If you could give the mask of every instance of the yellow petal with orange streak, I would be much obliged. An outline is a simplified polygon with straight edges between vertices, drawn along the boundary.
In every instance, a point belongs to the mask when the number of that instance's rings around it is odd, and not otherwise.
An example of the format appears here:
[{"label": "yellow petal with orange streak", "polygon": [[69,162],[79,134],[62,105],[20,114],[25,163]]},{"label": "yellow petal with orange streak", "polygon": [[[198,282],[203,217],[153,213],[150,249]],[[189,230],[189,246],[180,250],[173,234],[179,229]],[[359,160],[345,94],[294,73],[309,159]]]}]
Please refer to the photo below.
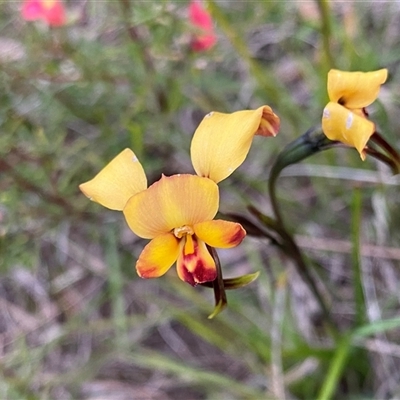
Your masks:
[{"label": "yellow petal with orange streak", "polygon": [[91,180],[78,186],[80,190],[90,199],[110,209],[121,211],[124,207],[129,198],[147,188],[147,180],[142,166],[131,149],[125,149],[108,164]]},{"label": "yellow petal with orange streak", "polygon": [[356,148],[363,160],[365,159],[365,155],[363,151],[369,139],[376,129],[374,123],[352,111],[336,103],[330,102],[325,108],[323,112],[322,123],[322,128],[324,133],[330,140],[339,141],[345,144]]},{"label": "yellow petal with orange streak", "polygon": [[185,226],[192,226],[197,223],[204,221],[213,219],[217,212],[219,204],[219,193],[217,185],[210,179],[199,177],[195,175],[183,174],[168,177],[164,176],[146,190],[130,198],[123,211],[127,222],[132,231],[140,237],[151,239],[161,234],[169,232],[173,229]]},{"label": "yellow petal with orange streak", "polygon": [[213,220],[196,224],[193,228],[196,236],[210,246],[217,248],[229,248],[237,246],[244,239],[246,232],[242,226],[238,223],[221,220]]},{"label": "yellow petal with orange streak", "polygon": [[177,272],[180,279],[194,286],[198,284],[215,280],[217,276],[216,265],[207,248],[204,242],[196,237],[193,236],[189,238],[193,243],[193,252],[187,252],[188,248],[185,242],[186,238],[181,240],[180,249],[177,262]]},{"label": "yellow petal with orange streak", "polygon": [[271,136],[275,136],[278,132],[280,125],[280,119],[272,110],[269,106],[262,106],[255,110],[250,110],[238,111],[230,114],[226,114],[217,112],[212,112],[205,116],[195,132],[191,144],[191,157],[194,168],[196,172],[199,176],[207,177],[218,183],[227,177],[243,163],[249,151],[254,135]]},{"label": "yellow petal with orange streak", "polygon": [[333,69],[329,71],[327,85],[329,98],[331,102],[337,102],[349,109],[358,109],[366,107],[376,100],[380,90],[380,86],[386,81],[388,73],[387,69],[382,69],[370,72],[347,72]]},{"label": "yellow petal with orange streak", "polygon": [[158,236],[150,241],[145,247],[140,255],[136,265],[136,269],[139,276],[143,278],[156,278],[162,276],[167,272],[177,259],[179,251],[179,241],[171,232],[163,235]]}]

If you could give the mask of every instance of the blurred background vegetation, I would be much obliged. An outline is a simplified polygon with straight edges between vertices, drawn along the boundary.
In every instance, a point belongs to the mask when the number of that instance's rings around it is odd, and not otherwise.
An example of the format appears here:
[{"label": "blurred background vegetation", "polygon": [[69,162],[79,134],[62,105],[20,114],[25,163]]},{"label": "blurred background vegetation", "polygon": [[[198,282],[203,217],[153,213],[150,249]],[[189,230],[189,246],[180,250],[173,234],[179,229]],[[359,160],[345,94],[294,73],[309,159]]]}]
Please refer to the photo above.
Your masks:
[{"label": "blurred background vegetation", "polygon": [[212,110],[227,112],[269,104],[282,119],[282,130],[275,139],[256,138],[246,163],[221,187],[221,212],[245,214],[249,202],[268,214],[272,213],[267,193],[268,172],[280,149],[319,121],[326,101],[326,72],[331,68],[365,71],[388,67],[389,79],[369,114],[387,140],[400,149],[400,2],[207,1],[215,26],[218,44],[204,52],[192,52],[190,42],[195,30],[188,19],[188,1],[73,0],[65,2],[69,21],[64,27],[50,28],[42,22],[26,22],[21,18],[19,1],[1,1],[0,10],[0,399],[290,399],[358,399],[395,398],[400,396],[400,319],[399,179],[371,158],[363,163],[355,150],[329,150],[284,171],[279,183],[279,196],[284,215],[298,242],[317,267],[312,271],[330,306],[339,336],[328,335],[318,305],[289,262],[268,241],[247,237],[239,248],[219,252],[226,277],[260,271],[259,280],[244,289],[228,292],[229,307],[213,320],[206,319],[213,307],[213,292],[206,288],[193,288],[179,280],[174,269],[158,280],[140,280],[133,266],[145,243],[129,231],[121,213],[110,211],[90,201],[77,189],[79,184],[91,178],[122,149],[131,147],[143,164],[151,184],[163,174],[193,172],[189,155],[190,138],[203,116]]}]

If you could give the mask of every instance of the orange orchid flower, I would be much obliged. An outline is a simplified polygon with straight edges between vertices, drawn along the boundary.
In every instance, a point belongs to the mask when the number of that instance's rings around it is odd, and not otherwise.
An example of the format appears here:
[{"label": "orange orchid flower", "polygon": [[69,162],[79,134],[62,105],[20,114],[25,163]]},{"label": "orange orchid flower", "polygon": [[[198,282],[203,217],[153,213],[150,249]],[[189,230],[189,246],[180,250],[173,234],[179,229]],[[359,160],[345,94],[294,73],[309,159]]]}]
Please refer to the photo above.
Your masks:
[{"label": "orange orchid flower", "polygon": [[[255,134],[276,135],[280,120],[267,105],[251,111],[241,111],[230,114],[213,113],[204,119],[195,133],[192,144],[192,161],[199,176],[188,174],[179,174],[167,177],[163,175],[160,180],[147,188],[147,181],[144,170],[134,153],[129,149],[125,149],[91,180],[80,185],[80,189],[86,196],[108,208],[122,211],[131,230],[140,237],[151,240],[145,247],[136,264],[137,273],[144,278],[155,278],[164,275],[176,261],[178,275],[182,280],[194,285],[215,280],[217,273],[215,262],[207,247],[230,248],[238,245],[247,234],[240,224],[232,222],[214,219],[219,207],[219,191],[216,183],[230,175],[244,160],[250,148],[252,138]],[[223,139],[231,143],[226,145],[224,154]],[[206,150],[197,142],[203,140]],[[205,164],[199,161],[205,156]],[[219,161],[213,159],[222,157]]]},{"label": "orange orchid flower", "polygon": [[22,16],[25,20],[30,21],[42,19],[50,26],[63,26],[66,22],[66,18],[64,5],[61,0],[24,0],[21,11]]},{"label": "orange orchid flower", "polygon": [[367,119],[367,113],[363,109],[375,101],[379,94],[380,86],[387,80],[387,69],[383,69],[371,72],[346,72],[332,69],[328,74],[328,80],[327,84],[329,97],[330,101],[324,109],[322,119],[322,128],[324,133],[330,140],[339,141],[345,144],[356,148],[363,160],[365,159],[364,150],[369,139],[375,131],[375,124],[371,121]]},{"label": "orange orchid flower", "polygon": [[217,273],[215,263],[205,245],[221,248],[234,247],[242,241],[246,233],[240,224],[221,220],[213,220],[218,210],[219,202],[219,193],[217,185],[210,179],[188,174],[165,176],[148,188],[144,171],[134,153],[130,149],[126,149],[116,157],[92,180],[79,186],[86,196],[108,208],[122,211],[131,230],[140,237],[151,240],[141,253],[136,265],[137,273],[144,278],[154,278],[164,275],[176,261],[178,277],[192,285],[215,280]]},{"label": "orange orchid flower", "polygon": [[218,210],[219,202],[219,194],[217,185],[209,179],[187,174],[164,177],[144,191],[129,199],[123,211],[128,224],[132,231],[142,238],[152,239],[144,249],[137,263],[136,267],[140,276],[145,278],[158,277],[164,274],[176,260],[178,276],[183,280],[193,285],[214,280],[217,275],[215,263],[208,250],[206,245],[218,248],[228,248],[237,246],[243,239],[246,233],[240,224],[221,220],[213,220]]}]

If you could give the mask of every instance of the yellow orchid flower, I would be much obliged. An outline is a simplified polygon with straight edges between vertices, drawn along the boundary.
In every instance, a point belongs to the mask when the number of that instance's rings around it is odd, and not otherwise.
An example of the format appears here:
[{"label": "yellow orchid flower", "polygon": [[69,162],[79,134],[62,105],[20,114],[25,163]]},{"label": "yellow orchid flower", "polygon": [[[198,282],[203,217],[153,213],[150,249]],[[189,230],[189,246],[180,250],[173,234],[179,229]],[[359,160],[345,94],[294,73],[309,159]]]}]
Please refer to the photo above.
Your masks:
[{"label": "yellow orchid flower", "polygon": [[346,72],[333,69],[329,71],[327,84],[329,97],[330,101],[324,109],[322,119],[322,128],[324,133],[330,140],[339,141],[343,143],[356,148],[363,160],[365,159],[364,150],[369,139],[375,130],[375,124],[367,119],[367,114],[364,109],[377,99],[379,93],[380,87],[387,79],[387,69],[383,69],[371,72]]},{"label": "yellow orchid flower", "polygon": [[237,223],[213,219],[218,211],[219,203],[219,192],[216,183],[207,178],[186,174],[163,177],[148,188],[143,168],[133,152],[127,148],[118,155],[98,174],[92,180],[80,185],[80,189],[86,196],[108,208],[122,211],[131,230],[140,237],[151,240],[141,253],[136,265],[137,273],[144,278],[154,278],[165,274],[176,261],[178,277],[192,285],[215,280],[217,274],[215,263],[208,250],[206,245],[219,248],[229,248],[238,245],[247,234],[241,225]]},{"label": "yellow orchid flower", "polygon": [[193,165],[197,175],[209,178],[217,183],[226,178],[243,163],[249,151],[254,135],[269,136],[276,136],[280,126],[280,119],[272,110],[269,106],[262,106],[255,110],[249,110],[239,111],[228,114],[216,112],[212,112],[206,115],[198,127],[194,134],[191,145],[191,157]]},{"label": "yellow orchid flower", "polygon": [[213,112],[205,117],[194,134],[191,147],[191,156],[194,168],[198,175],[180,174],[162,178],[148,188],[145,173],[135,154],[129,149],[125,149],[91,180],[80,185],[80,189],[86,196],[108,208],[122,211],[131,230],[140,237],[151,240],[145,247],[136,264],[137,273],[144,278],[154,278],[165,274],[176,261],[178,276],[192,285],[216,280],[217,274],[216,264],[207,247],[228,248],[238,245],[247,233],[240,224],[221,220],[213,220],[219,208],[219,193],[217,183],[231,174],[245,159],[249,151],[254,135],[275,136],[279,129],[280,121],[269,106],[263,106],[255,110],[240,111],[229,114]]},{"label": "yellow orchid flower", "polygon": [[144,278],[158,277],[164,274],[176,261],[178,276],[183,280],[193,285],[214,280],[217,276],[216,265],[206,246],[221,248],[229,248],[238,245],[242,240],[246,233],[240,224],[221,220],[213,220],[218,210],[219,202],[219,193],[217,185],[210,179],[187,174],[169,176],[164,176],[146,190],[130,198],[123,211],[128,224],[132,231],[142,238],[152,239],[143,250],[136,264],[138,274]]}]

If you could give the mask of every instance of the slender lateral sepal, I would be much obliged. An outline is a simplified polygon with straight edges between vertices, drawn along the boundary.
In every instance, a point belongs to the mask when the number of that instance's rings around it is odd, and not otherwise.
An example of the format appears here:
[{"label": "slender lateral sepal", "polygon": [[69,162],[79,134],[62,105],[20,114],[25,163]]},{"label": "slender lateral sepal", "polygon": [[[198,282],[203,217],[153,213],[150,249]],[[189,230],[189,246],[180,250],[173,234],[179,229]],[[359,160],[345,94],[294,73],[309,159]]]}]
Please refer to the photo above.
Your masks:
[{"label": "slender lateral sepal", "polygon": [[394,176],[400,173],[400,164],[396,162],[396,161],[384,154],[380,152],[370,145],[365,149],[365,153],[386,164],[391,170]]},{"label": "slender lateral sepal", "polygon": [[[393,148],[379,132],[375,131],[371,137],[370,142],[374,143],[385,151],[390,157],[383,156],[380,152],[379,154],[384,157],[376,156],[377,151],[370,152],[366,148],[366,152],[372,156],[385,163],[390,167],[395,175],[400,173],[400,155],[397,150]],[[389,158],[390,162],[387,162]],[[369,146],[370,148],[370,143]]]},{"label": "slender lateral sepal", "polygon": [[215,263],[217,272],[217,278],[213,282],[214,295],[216,304],[212,313],[208,317],[208,319],[212,319],[222,311],[227,305],[227,300],[224,283],[222,274],[222,270],[219,258],[217,253],[215,249],[207,245],[207,247]]},{"label": "slender lateral sepal", "polygon": [[[260,272],[256,272],[256,273],[241,275],[243,276],[233,278],[223,279],[224,289],[227,290],[232,290],[244,287],[253,282],[258,278]],[[214,286],[214,282],[205,282],[199,285],[206,287],[211,288],[215,287]]]},{"label": "slender lateral sepal", "polygon": [[[229,219],[242,225],[242,227],[246,230],[247,236],[250,236],[262,238],[268,238],[273,246],[280,246],[280,244],[275,236],[273,235],[264,228],[257,225],[252,221],[248,219],[248,217],[239,214],[233,213],[222,214],[224,218],[229,218]],[[247,207],[251,213],[251,205]],[[256,214],[257,218],[258,220],[258,216]]]},{"label": "slender lateral sepal", "polygon": [[227,279],[223,279],[221,264],[217,253],[215,249],[210,246],[206,246],[211,255],[215,263],[217,272],[217,276],[215,280],[211,282],[206,282],[199,284],[202,286],[213,288],[214,292],[215,302],[215,306],[213,311],[208,317],[208,319],[212,319],[220,313],[226,307],[228,303],[227,301],[226,290],[231,290],[240,288],[246,286],[256,280],[259,276],[259,272],[251,274],[247,274],[239,277]]}]

